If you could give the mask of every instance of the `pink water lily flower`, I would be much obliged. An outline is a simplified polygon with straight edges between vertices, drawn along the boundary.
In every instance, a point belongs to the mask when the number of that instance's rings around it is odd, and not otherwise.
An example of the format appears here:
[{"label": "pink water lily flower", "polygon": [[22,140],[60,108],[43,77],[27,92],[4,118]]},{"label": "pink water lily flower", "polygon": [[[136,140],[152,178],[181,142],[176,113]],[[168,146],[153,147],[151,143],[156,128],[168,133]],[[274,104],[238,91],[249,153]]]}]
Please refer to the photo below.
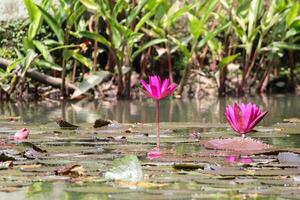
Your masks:
[{"label": "pink water lily flower", "polygon": [[28,138],[30,131],[26,128],[22,128],[22,129],[15,133],[14,138],[14,140],[23,140]]},{"label": "pink water lily flower", "polygon": [[234,105],[228,105],[226,108],[226,112],[225,114],[226,118],[233,130],[243,136],[247,133],[252,131],[255,126],[259,123],[268,112],[269,111],[262,112],[257,105],[256,105],[252,103],[245,104],[241,103],[241,104],[234,103]]},{"label": "pink water lily flower", "polygon": [[160,158],[162,154],[159,150],[156,150],[154,149],[150,151],[147,153],[147,158],[151,160]]},{"label": "pink water lily flower", "polygon": [[160,100],[170,95],[175,90],[177,85],[174,83],[170,83],[169,79],[166,79],[162,82],[159,76],[154,75],[149,77],[149,84],[148,84],[143,80],[140,81],[145,90],[142,91],[147,95],[147,96],[156,100]]},{"label": "pink water lily flower", "polygon": [[[174,83],[170,83],[170,79],[166,79],[162,82],[159,76],[154,75],[149,77],[149,84],[148,84],[143,80],[139,81],[144,88],[143,92],[149,97],[155,100],[156,100],[156,130],[157,128],[156,137],[157,138],[156,145],[156,149],[159,154],[160,144],[160,136],[159,117],[159,101],[164,98],[170,95],[175,90],[177,85]],[[155,155],[159,155],[157,154],[152,154]]]}]

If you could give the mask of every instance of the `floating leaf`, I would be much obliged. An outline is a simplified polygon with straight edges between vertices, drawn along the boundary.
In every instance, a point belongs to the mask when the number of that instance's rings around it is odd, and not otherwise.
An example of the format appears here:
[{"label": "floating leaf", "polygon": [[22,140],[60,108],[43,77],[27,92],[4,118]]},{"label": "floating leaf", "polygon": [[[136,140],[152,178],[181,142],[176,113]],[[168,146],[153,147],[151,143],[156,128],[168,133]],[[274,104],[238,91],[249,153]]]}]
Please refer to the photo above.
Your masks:
[{"label": "floating leaf", "polygon": [[106,138],[110,141],[117,142],[127,142],[127,138],[124,136],[117,136],[115,137],[109,136]]},{"label": "floating leaf", "polygon": [[142,180],[143,178],[143,174],[142,170],[141,165],[136,155],[129,155],[129,156],[125,156],[121,158],[118,158],[114,160],[112,165],[113,165],[111,170],[105,173],[105,177],[106,179],[115,180],[120,180],[124,181],[137,182]]},{"label": "floating leaf", "polygon": [[21,145],[26,148],[26,149],[31,148],[36,151],[42,153],[46,153],[47,151],[43,149],[42,149],[36,145],[30,142],[21,142],[20,145]]},{"label": "floating leaf", "polygon": [[30,159],[35,159],[39,157],[40,155],[40,153],[32,148],[27,149],[24,153],[24,157]]},{"label": "floating leaf", "polygon": [[300,165],[300,154],[289,152],[280,152],[278,155],[278,159],[281,164],[294,165]]},{"label": "floating leaf", "polygon": [[54,171],[56,175],[65,175],[73,177],[83,176],[85,175],[85,171],[84,168],[80,165],[67,165],[65,166],[64,166],[60,168],[59,168]]},{"label": "floating leaf", "polygon": [[13,166],[13,161],[4,161],[6,162],[1,162],[0,165],[0,170],[12,168]]},{"label": "floating leaf", "polygon": [[210,149],[229,150],[239,152],[247,153],[263,151],[267,150],[271,148],[271,146],[260,141],[249,138],[235,137],[233,138],[219,139],[215,139],[207,141],[204,145],[206,148]]},{"label": "floating leaf", "polygon": [[95,128],[99,128],[107,125],[111,123],[111,121],[107,120],[99,119],[98,118],[95,122],[93,127]]},{"label": "floating leaf", "polygon": [[55,122],[59,125],[60,128],[72,129],[76,129],[80,126],[74,125],[64,120],[60,119]]},{"label": "floating leaf", "polygon": [[187,171],[191,170],[204,169],[204,168],[206,164],[203,164],[199,163],[201,164],[187,163],[175,163],[173,166],[174,169],[179,170],[187,170]]}]

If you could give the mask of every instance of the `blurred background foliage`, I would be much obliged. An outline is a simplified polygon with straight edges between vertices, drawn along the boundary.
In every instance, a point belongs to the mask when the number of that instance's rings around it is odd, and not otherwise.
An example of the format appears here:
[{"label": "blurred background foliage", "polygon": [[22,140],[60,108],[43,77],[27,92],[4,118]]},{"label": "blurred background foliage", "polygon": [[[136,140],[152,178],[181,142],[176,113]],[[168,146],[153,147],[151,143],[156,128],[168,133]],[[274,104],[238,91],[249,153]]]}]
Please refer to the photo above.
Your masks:
[{"label": "blurred background foliage", "polygon": [[[177,97],[184,96],[198,97],[212,93],[221,95],[230,94],[246,94],[270,92],[294,92],[299,84],[300,61],[299,57],[300,43],[300,18],[299,11],[300,3],[296,0],[213,0],[209,1],[189,0],[182,1],[176,0],[60,0],[55,2],[50,0],[43,0],[37,5],[31,0],[23,0],[28,12],[28,19],[1,22],[0,35],[0,57],[10,62],[0,62],[2,69],[0,73],[2,93],[9,97],[24,97],[24,91],[29,91],[33,88],[38,92],[47,86],[40,85],[38,79],[32,73],[39,72],[38,76],[45,75],[51,86],[60,88],[60,96],[76,98],[87,91],[93,91],[94,96],[135,97],[138,90],[138,79],[145,79],[148,75],[157,74],[179,84],[176,94]],[[50,78],[56,78],[54,84]]]}]

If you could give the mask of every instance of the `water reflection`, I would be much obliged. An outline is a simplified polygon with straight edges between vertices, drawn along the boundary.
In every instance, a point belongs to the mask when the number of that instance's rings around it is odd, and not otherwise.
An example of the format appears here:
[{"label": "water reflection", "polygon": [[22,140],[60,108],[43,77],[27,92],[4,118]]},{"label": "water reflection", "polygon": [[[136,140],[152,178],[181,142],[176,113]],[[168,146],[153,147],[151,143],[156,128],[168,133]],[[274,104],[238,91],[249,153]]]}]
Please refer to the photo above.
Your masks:
[{"label": "water reflection", "polygon": [[243,157],[231,155],[231,156],[226,157],[226,161],[232,164],[239,163],[246,164],[250,164],[254,161],[249,157]]},{"label": "water reflection", "polygon": [[[5,117],[14,116],[21,116],[24,122],[31,123],[45,123],[52,122],[58,118],[62,118],[73,123],[87,122],[92,123],[98,118],[102,118],[114,120],[121,122],[154,122],[155,118],[155,102],[150,100],[136,101],[127,101],[107,102],[83,100],[79,102],[69,102],[47,101],[24,103],[0,102],[0,115]],[[238,99],[232,98],[209,98],[211,99],[171,100],[165,100],[161,102],[161,121],[170,122],[182,122],[225,123],[224,111],[227,104],[231,104]],[[274,96],[257,96],[240,99],[237,101],[244,102],[253,102],[259,105],[265,110],[269,110],[269,113],[261,124],[267,125],[271,125],[278,122],[281,122],[283,118],[295,117],[299,117],[300,113],[300,96],[292,95],[278,95]]]}]

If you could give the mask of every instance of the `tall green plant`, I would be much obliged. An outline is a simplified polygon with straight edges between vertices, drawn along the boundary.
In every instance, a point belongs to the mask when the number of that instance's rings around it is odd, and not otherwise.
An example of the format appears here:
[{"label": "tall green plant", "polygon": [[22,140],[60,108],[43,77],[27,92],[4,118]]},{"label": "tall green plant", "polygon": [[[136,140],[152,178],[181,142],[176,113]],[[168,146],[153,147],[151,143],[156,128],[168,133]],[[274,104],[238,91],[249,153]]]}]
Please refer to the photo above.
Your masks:
[{"label": "tall green plant", "polygon": [[[80,44],[71,44],[70,37],[71,31],[76,31],[80,19],[87,9],[79,2],[75,0],[68,0],[64,1],[62,0],[56,3],[48,0],[43,0],[40,5],[36,5],[32,0],[24,0],[24,5],[25,3],[31,21],[27,35],[24,39],[23,45],[25,49],[24,56],[21,55],[20,59],[8,68],[9,70],[18,63],[23,63],[24,66],[22,74],[24,76],[27,70],[34,64],[44,67],[50,67],[51,69],[61,71],[61,77],[62,81],[61,92],[62,96],[65,96],[65,88],[66,66],[67,62],[72,58],[77,60],[91,69],[93,63],[87,58],[81,55],[79,51]],[[40,32],[42,26],[48,26],[53,33],[54,37],[51,39],[44,39],[40,40],[36,39]],[[62,51],[62,58],[58,57],[55,57],[50,53],[54,51]],[[57,63],[60,59],[60,68]]]},{"label": "tall green plant", "polygon": [[[161,43],[167,40],[159,38],[144,42],[144,34],[139,29],[144,25],[146,17],[148,19],[148,13],[143,13],[145,6],[155,6],[152,1],[145,0],[139,1],[136,5],[134,1],[130,2],[121,0],[114,2],[107,0],[80,0],[90,11],[101,19],[105,24],[106,29],[105,33],[91,32],[79,32],[84,37],[95,40],[104,45],[112,52],[115,60],[118,76],[118,95],[129,97],[130,93],[130,78],[133,67],[133,62],[139,54],[151,46]],[[126,81],[126,86],[124,85],[123,76],[124,70],[127,74]]]}]

